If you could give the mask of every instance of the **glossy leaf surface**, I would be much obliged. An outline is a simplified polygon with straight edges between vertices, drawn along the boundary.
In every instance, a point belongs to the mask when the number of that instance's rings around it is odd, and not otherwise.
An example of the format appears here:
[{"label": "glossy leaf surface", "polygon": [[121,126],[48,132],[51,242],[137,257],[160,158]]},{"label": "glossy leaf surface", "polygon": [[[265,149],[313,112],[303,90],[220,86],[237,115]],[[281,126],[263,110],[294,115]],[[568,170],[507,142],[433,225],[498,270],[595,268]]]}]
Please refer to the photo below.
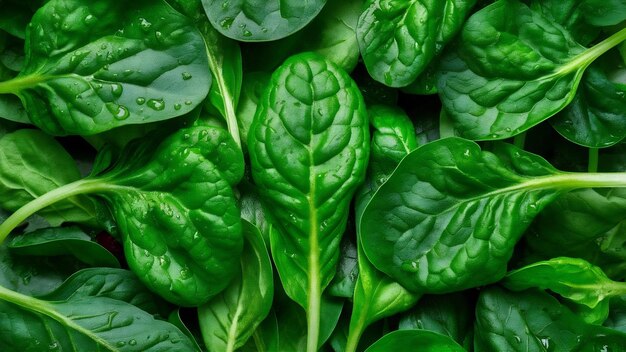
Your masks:
[{"label": "glossy leaf surface", "polygon": [[179,130],[156,146],[157,141],[136,144],[125,151],[122,158],[110,170],[87,181],[88,185],[93,184],[98,194],[106,199],[123,236],[124,251],[130,267],[142,280],[145,284],[165,298],[180,305],[198,305],[204,303],[227,286],[229,281],[238,272],[238,257],[242,247],[241,227],[239,212],[232,188],[243,175],[243,159],[240,149],[225,130],[212,127],[192,127]]},{"label": "glossy leaf surface", "polygon": [[59,135],[70,134],[90,135],[124,125],[150,122],[168,119],[186,113],[203,100],[210,88],[210,75],[202,37],[186,17],[176,12],[163,1],[135,1],[131,3],[120,1],[51,0],[36,12],[27,30],[25,66],[16,79],[0,84],[0,92],[16,94],[20,97],[33,123],[48,133]]},{"label": "glossy leaf surface", "polygon": [[71,255],[75,257],[84,263],[93,266],[100,266],[118,268],[120,267],[120,263],[114,255],[95,241],[88,235],[77,227],[60,227],[58,228],[49,228],[37,230],[29,233],[13,237],[9,241],[8,246],[12,252],[19,255],[38,256],[48,256]]},{"label": "glossy leaf surface", "polygon": [[213,26],[225,36],[242,41],[264,41],[280,39],[289,35],[302,28],[319,14],[327,0],[312,0],[308,1],[290,0],[273,0],[269,1],[247,0],[230,0],[226,2],[219,0],[201,0],[207,15]]},{"label": "glossy leaf surface", "polygon": [[370,74],[378,81],[394,87],[406,86],[415,81],[428,65],[442,50],[460,29],[467,15],[475,3],[475,0],[419,0],[401,1],[369,0],[365,10],[361,15],[358,22],[357,35],[362,56]]},{"label": "glossy leaf surface", "polygon": [[363,100],[354,82],[338,67],[315,54],[301,54],[288,59],[274,74],[257,111],[248,142],[254,179],[272,209],[277,225],[271,235],[272,254],[281,279],[289,296],[311,313],[311,300],[319,302],[319,297],[334,275],[339,254],[339,243],[345,228],[350,200],[358,183],[363,179],[368,152],[368,126]]},{"label": "glossy leaf surface", "polygon": [[[4,195],[0,198],[0,207],[7,210],[14,211],[35,198],[63,185],[70,183],[79,179],[81,175],[75,162],[65,149],[53,138],[38,130],[30,129],[21,129],[5,135],[0,140],[0,194]],[[95,208],[91,202],[83,197],[76,197],[54,205],[44,210],[39,214],[45,217],[51,224],[56,225],[66,221],[72,221],[76,222],[87,221],[95,217]]]},{"label": "glossy leaf surface", "polygon": [[476,309],[475,342],[474,348],[478,351],[522,351],[526,352],[537,351],[579,351],[622,350],[626,345],[626,334],[600,326],[587,324],[566,307],[562,305],[553,297],[546,293],[532,290],[516,293],[509,292],[497,287],[492,287],[481,292]]},{"label": "glossy leaf surface", "polygon": [[366,349],[366,352],[381,352],[405,350],[409,346],[419,346],[419,351],[430,352],[462,352],[466,351],[449,337],[434,332],[423,330],[399,330],[387,334],[373,344],[373,345]]},{"label": "glossy leaf surface", "polygon": [[248,222],[243,221],[244,247],[240,262],[241,273],[233,279],[228,287],[208,303],[200,307],[198,311],[200,325],[206,345],[211,346],[213,351],[233,351],[244,345],[268,314],[272,305],[273,293],[273,270],[270,259],[261,234],[257,228]]},{"label": "glossy leaf surface", "polygon": [[454,50],[443,57],[439,70],[438,90],[444,106],[454,126],[457,135],[474,140],[490,140],[507,138],[523,132],[560,111],[572,100],[584,69],[596,58],[626,38],[626,31],[619,32],[588,50],[575,41],[571,34],[564,28],[518,1],[501,0],[482,9],[470,17],[464,27]]},{"label": "glossy leaf surface", "polygon": [[365,210],[361,222],[361,242],[369,260],[379,269],[410,290],[420,293],[445,293],[478,286],[499,280],[504,274],[514,246],[536,214],[569,185],[550,185],[549,176],[541,186],[534,183],[536,177],[556,175],[560,173],[541,158],[506,144],[498,144],[498,155],[483,151],[473,142],[456,138],[448,138],[424,145],[405,157],[389,179],[376,193]]}]

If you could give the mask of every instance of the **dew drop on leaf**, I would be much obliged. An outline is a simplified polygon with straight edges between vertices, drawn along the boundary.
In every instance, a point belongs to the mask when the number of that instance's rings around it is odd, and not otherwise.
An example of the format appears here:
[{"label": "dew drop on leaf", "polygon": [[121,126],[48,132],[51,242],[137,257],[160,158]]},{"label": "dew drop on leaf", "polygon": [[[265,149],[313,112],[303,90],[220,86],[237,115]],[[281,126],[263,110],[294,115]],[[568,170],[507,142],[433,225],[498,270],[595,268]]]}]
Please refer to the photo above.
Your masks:
[{"label": "dew drop on leaf", "polygon": [[151,99],[147,101],[147,106],[154,110],[159,111],[163,110],[165,108],[165,104],[163,100],[161,99]]},{"label": "dew drop on leaf", "polygon": [[191,74],[187,72],[183,72],[182,75],[183,80],[188,80],[192,78],[192,75]]}]

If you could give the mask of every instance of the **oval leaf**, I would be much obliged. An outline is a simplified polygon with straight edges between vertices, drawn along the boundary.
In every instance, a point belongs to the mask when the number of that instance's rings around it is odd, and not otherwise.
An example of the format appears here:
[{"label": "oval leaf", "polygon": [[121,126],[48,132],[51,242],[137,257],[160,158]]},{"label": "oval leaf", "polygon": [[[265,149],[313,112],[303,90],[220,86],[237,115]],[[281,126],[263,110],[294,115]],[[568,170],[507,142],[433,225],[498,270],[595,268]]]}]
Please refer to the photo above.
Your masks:
[{"label": "oval leaf", "polygon": [[205,11],[213,26],[225,36],[242,41],[261,41],[276,40],[290,35],[303,27],[316,17],[325,5],[326,0],[311,0],[307,1],[293,0],[272,0],[260,2],[251,0],[202,0]]},{"label": "oval leaf", "polygon": [[465,352],[465,350],[453,340],[449,337],[434,332],[423,330],[399,330],[387,334],[365,350],[368,352],[382,352],[406,350],[407,346],[419,346],[419,351],[428,352]]},{"label": "oval leaf", "polygon": [[245,240],[243,252],[240,259],[241,267],[241,273],[233,279],[228,287],[208,303],[198,308],[199,321],[205,343],[214,351],[233,351],[244,345],[268,314],[272,305],[273,293],[273,267],[259,229],[244,220],[243,225],[243,232]]},{"label": "oval leaf", "polygon": [[201,36],[188,19],[160,0],[143,0],[130,3],[119,0],[50,0],[36,12],[27,30],[26,47],[27,58],[23,69],[15,79],[0,84],[0,92],[19,95],[33,123],[48,133],[58,135],[73,134],[90,135],[124,125],[151,122],[167,119],[187,113],[207,96],[211,81],[204,43]]},{"label": "oval leaf", "polygon": [[476,143],[456,138],[448,138],[424,145],[405,157],[392,175],[373,197],[363,214],[361,222],[361,242],[368,259],[379,269],[410,290],[423,293],[445,293],[478,286],[499,280],[504,275],[515,244],[536,214],[554,199],[561,192],[575,187],[562,183],[553,183],[551,176],[561,174],[543,159],[507,144],[499,144],[499,156],[481,150]]}]

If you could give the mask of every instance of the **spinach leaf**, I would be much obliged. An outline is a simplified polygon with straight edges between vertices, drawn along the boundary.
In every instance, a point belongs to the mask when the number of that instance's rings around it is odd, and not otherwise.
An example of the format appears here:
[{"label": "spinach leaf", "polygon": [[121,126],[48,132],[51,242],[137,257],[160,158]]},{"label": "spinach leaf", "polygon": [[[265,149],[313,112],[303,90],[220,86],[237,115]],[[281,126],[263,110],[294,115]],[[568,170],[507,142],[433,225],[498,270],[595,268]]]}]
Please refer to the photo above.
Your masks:
[{"label": "spinach leaf", "polygon": [[479,146],[471,141],[455,138],[447,138],[424,145],[405,157],[389,179],[376,193],[365,210],[361,222],[361,242],[366,255],[375,266],[415,293],[446,293],[494,282],[503,277],[514,246],[534,217],[560,194],[575,188],[600,186],[610,187],[625,183],[619,174],[565,174],[555,169],[539,156],[520,150],[509,144],[495,144],[494,153],[479,150]]},{"label": "spinach leaf", "polygon": [[[507,273],[501,284],[513,291],[519,291],[534,287],[551,290],[568,299],[594,309],[603,303],[608,303],[608,298],[626,294],[626,283],[611,281],[600,268],[581,259],[564,257],[559,257],[525,266]],[[604,308],[608,315],[608,304]]]},{"label": "spinach leaf", "polygon": [[195,126],[179,130],[163,140],[141,140],[128,146],[114,165],[102,173],[66,185],[49,192],[20,208],[0,226],[0,239],[4,239],[9,232],[29,215],[48,205],[78,194],[92,194],[103,200],[115,219],[122,237],[125,255],[130,267],[146,285],[166,299],[184,306],[198,305],[206,302],[227,286],[230,279],[235,275],[238,265],[237,255],[241,252],[242,244],[240,217],[232,187],[243,177],[243,157],[241,151],[227,132],[219,128]]},{"label": "spinach leaf", "polygon": [[273,270],[270,259],[261,234],[257,228],[248,222],[243,221],[244,247],[240,261],[241,273],[233,279],[228,287],[206,304],[198,308],[198,315],[203,337],[207,346],[211,346],[211,351],[234,351],[244,345],[268,314],[272,305],[273,293]]},{"label": "spinach leaf", "polygon": [[478,351],[578,351],[623,350],[626,345],[626,334],[600,326],[587,324],[566,307],[560,304],[555,298],[544,292],[529,290],[517,293],[509,292],[497,287],[492,287],[481,291],[476,309],[475,340],[474,348]]},{"label": "spinach leaf", "polygon": [[[38,130],[28,129],[21,129],[14,132],[7,134],[0,138],[0,193],[4,195],[0,199],[0,207],[7,210],[15,211],[37,197],[80,178],[80,173],[75,161],[61,145],[53,138]],[[56,226],[66,221],[77,222],[90,222],[95,218],[96,207],[88,198],[78,196],[56,204],[40,213],[51,225]]]},{"label": "spinach leaf", "polygon": [[464,352],[464,349],[450,338],[446,336],[433,332],[424,330],[399,330],[387,334],[373,344],[373,345],[366,349],[366,352],[383,352],[395,350],[402,350],[407,348],[407,346],[419,346],[420,351],[429,352],[441,351],[450,352]]},{"label": "spinach leaf", "polygon": [[149,313],[166,317],[172,307],[146,288],[141,282],[135,274],[128,270],[111,268],[86,268],[75,273],[68,278],[58,287],[54,291],[38,297],[43,300],[50,301],[59,301],[72,300],[77,298],[100,297],[106,297],[131,304]]},{"label": "spinach leaf", "polygon": [[389,86],[396,87],[406,86],[415,81],[428,65],[442,50],[461,28],[465,18],[476,2],[475,0],[419,0],[401,1],[369,0],[366,8],[359,18],[357,30],[357,37],[365,65],[373,78]]},{"label": "spinach leaf", "polygon": [[166,322],[154,319],[152,315],[128,303],[104,297],[77,298],[65,301],[49,302],[23,295],[0,286],[0,313],[0,346],[3,350],[14,351],[40,351],[44,349],[70,351],[186,351],[196,351],[190,339],[174,326]]},{"label": "spinach leaf", "polygon": [[27,29],[26,42],[26,61],[23,69],[15,79],[0,83],[0,93],[10,93],[19,96],[27,111],[31,122],[48,133],[60,135],[69,134],[90,135],[124,125],[163,120],[184,114],[200,103],[207,94],[210,84],[210,76],[207,70],[207,60],[201,36],[189,21],[162,1],[136,1],[131,4],[120,1],[51,0],[37,11]]},{"label": "spinach leaf", "polygon": [[247,144],[248,137],[250,128],[253,122],[257,107],[261,99],[263,91],[270,80],[270,74],[264,71],[260,71],[256,72],[246,72],[243,78],[240,100],[237,108],[236,115],[238,123],[239,131],[242,141],[242,143]]},{"label": "spinach leaf", "polygon": [[267,1],[239,0],[230,0],[226,2],[219,0],[201,0],[207,15],[213,26],[224,35],[230,38],[242,41],[265,41],[283,38],[299,30],[315,18],[325,5],[326,0],[312,0],[303,2],[296,0],[275,0]]},{"label": "spinach leaf", "polygon": [[567,139],[580,145],[592,148],[602,148],[616,144],[626,136],[626,123],[623,118],[623,113],[626,109],[626,70],[617,53],[609,53],[596,61],[586,70],[583,76],[580,87],[571,103],[554,117],[550,121],[556,130]]},{"label": "spinach leaf", "polygon": [[[354,231],[349,231],[350,237],[346,234],[342,239],[340,247],[340,257],[335,275],[327,290],[327,294],[336,297],[341,297],[351,299],[354,295],[357,277],[358,277],[358,264],[357,247],[352,237]],[[350,227],[354,228],[354,226],[347,225]]]},{"label": "spinach leaf", "polygon": [[57,228],[47,228],[12,237],[8,243],[8,246],[12,253],[24,256],[48,256],[71,255],[75,257],[83,263],[93,266],[99,266],[119,268],[120,264],[116,257],[106,249],[96,242],[92,241],[91,237],[77,227],[59,227]]},{"label": "spinach leaf", "polygon": [[473,343],[473,323],[474,319],[473,304],[469,300],[466,293],[454,293],[445,295],[426,295],[422,297],[416,306],[405,312],[400,315],[399,330],[408,330],[415,329],[432,331],[443,335],[448,336],[469,351]]},{"label": "spinach leaf", "polygon": [[468,19],[459,37],[454,50],[443,57],[439,70],[438,89],[440,97],[458,135],[472,140],[490,140],[507,138],[525,131],[560,111],[573,99],[577,86],[586,67],[599,56],[626,39],[626,29],[616,33],[603,41],[588,49],[578,44],[566,29],[516,0],[501,0],[478,11]]},{"label": "spinach leaf", "polygon": [[272,255],[282,282],[288,295],[306,310],[309,324],[307,349],[316,350],[319,335],[320,303],[323,290],[330,282],[336,270],[340,240],[346,225],[350,201],[358,183],[363,179],[369,150],[368,129],[363,99],[355,84],[346,73],[330,62],[312,53],[304,53],[290,58],[275,72],[259,106],[250,132],[248,144],[253,176],[259,190],[273,210],[277,221],[270,236]]}]

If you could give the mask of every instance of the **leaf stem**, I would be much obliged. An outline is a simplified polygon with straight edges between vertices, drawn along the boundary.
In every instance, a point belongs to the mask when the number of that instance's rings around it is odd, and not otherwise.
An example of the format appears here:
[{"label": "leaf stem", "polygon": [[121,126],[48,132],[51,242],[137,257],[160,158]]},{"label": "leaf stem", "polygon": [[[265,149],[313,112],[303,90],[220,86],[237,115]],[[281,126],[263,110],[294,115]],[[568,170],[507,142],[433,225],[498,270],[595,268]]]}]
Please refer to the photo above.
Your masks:
[{"label": "leaf stem", "polygon": [[586,50],[576,56],[570,61],[556,72],[556,75],[564,75],[576,71],[581,68],[588,66],[592,62],[607,51],[616,46],[625,40],[626,40],[626,28],[623,29],[615,33],[601,42]]},{"label": "leaf stem", "polygon": [[0,244],[4,241],[9,234],[13,230],[29,217],[42,209],[55,203],[73,196],[107,190],[118,187],[116,186],[107,184],[95,179],[82,179],[62,186],[44,194],[34,199],[21,207],[5,220],[0,226]]},{"label": "leaf stem", "polygon": [[0,94],[17,94],[24,89],[33,87],[42,82],[48,80],[42,76],[38,75],[28,75],[26,76],[19,76],[12,79],[6,81],[0,82]]},{"label": "leaf stem", "polygon": [[518,148],[524,150],[525,143],[526,137],[527,132],[523,132],[519,134],[515,136],[514,135],[513,144]]},{"label": "leaf stem", "polygon": [[358,318],[353,320],[354,316],[351,317],[348,336],[346,346],[344,352],[356,352],[360,338],[363,332],[367,325],[367,318],[369,314],[369,304],[367,304],[363,307],[359,307],[359,311]]},{"label": "leaf stem", "polygon": [[599,153],[599,149],[597,148],[589,148],[588,161],[588,172],[592,173],[596,173],[598,169]]}]

